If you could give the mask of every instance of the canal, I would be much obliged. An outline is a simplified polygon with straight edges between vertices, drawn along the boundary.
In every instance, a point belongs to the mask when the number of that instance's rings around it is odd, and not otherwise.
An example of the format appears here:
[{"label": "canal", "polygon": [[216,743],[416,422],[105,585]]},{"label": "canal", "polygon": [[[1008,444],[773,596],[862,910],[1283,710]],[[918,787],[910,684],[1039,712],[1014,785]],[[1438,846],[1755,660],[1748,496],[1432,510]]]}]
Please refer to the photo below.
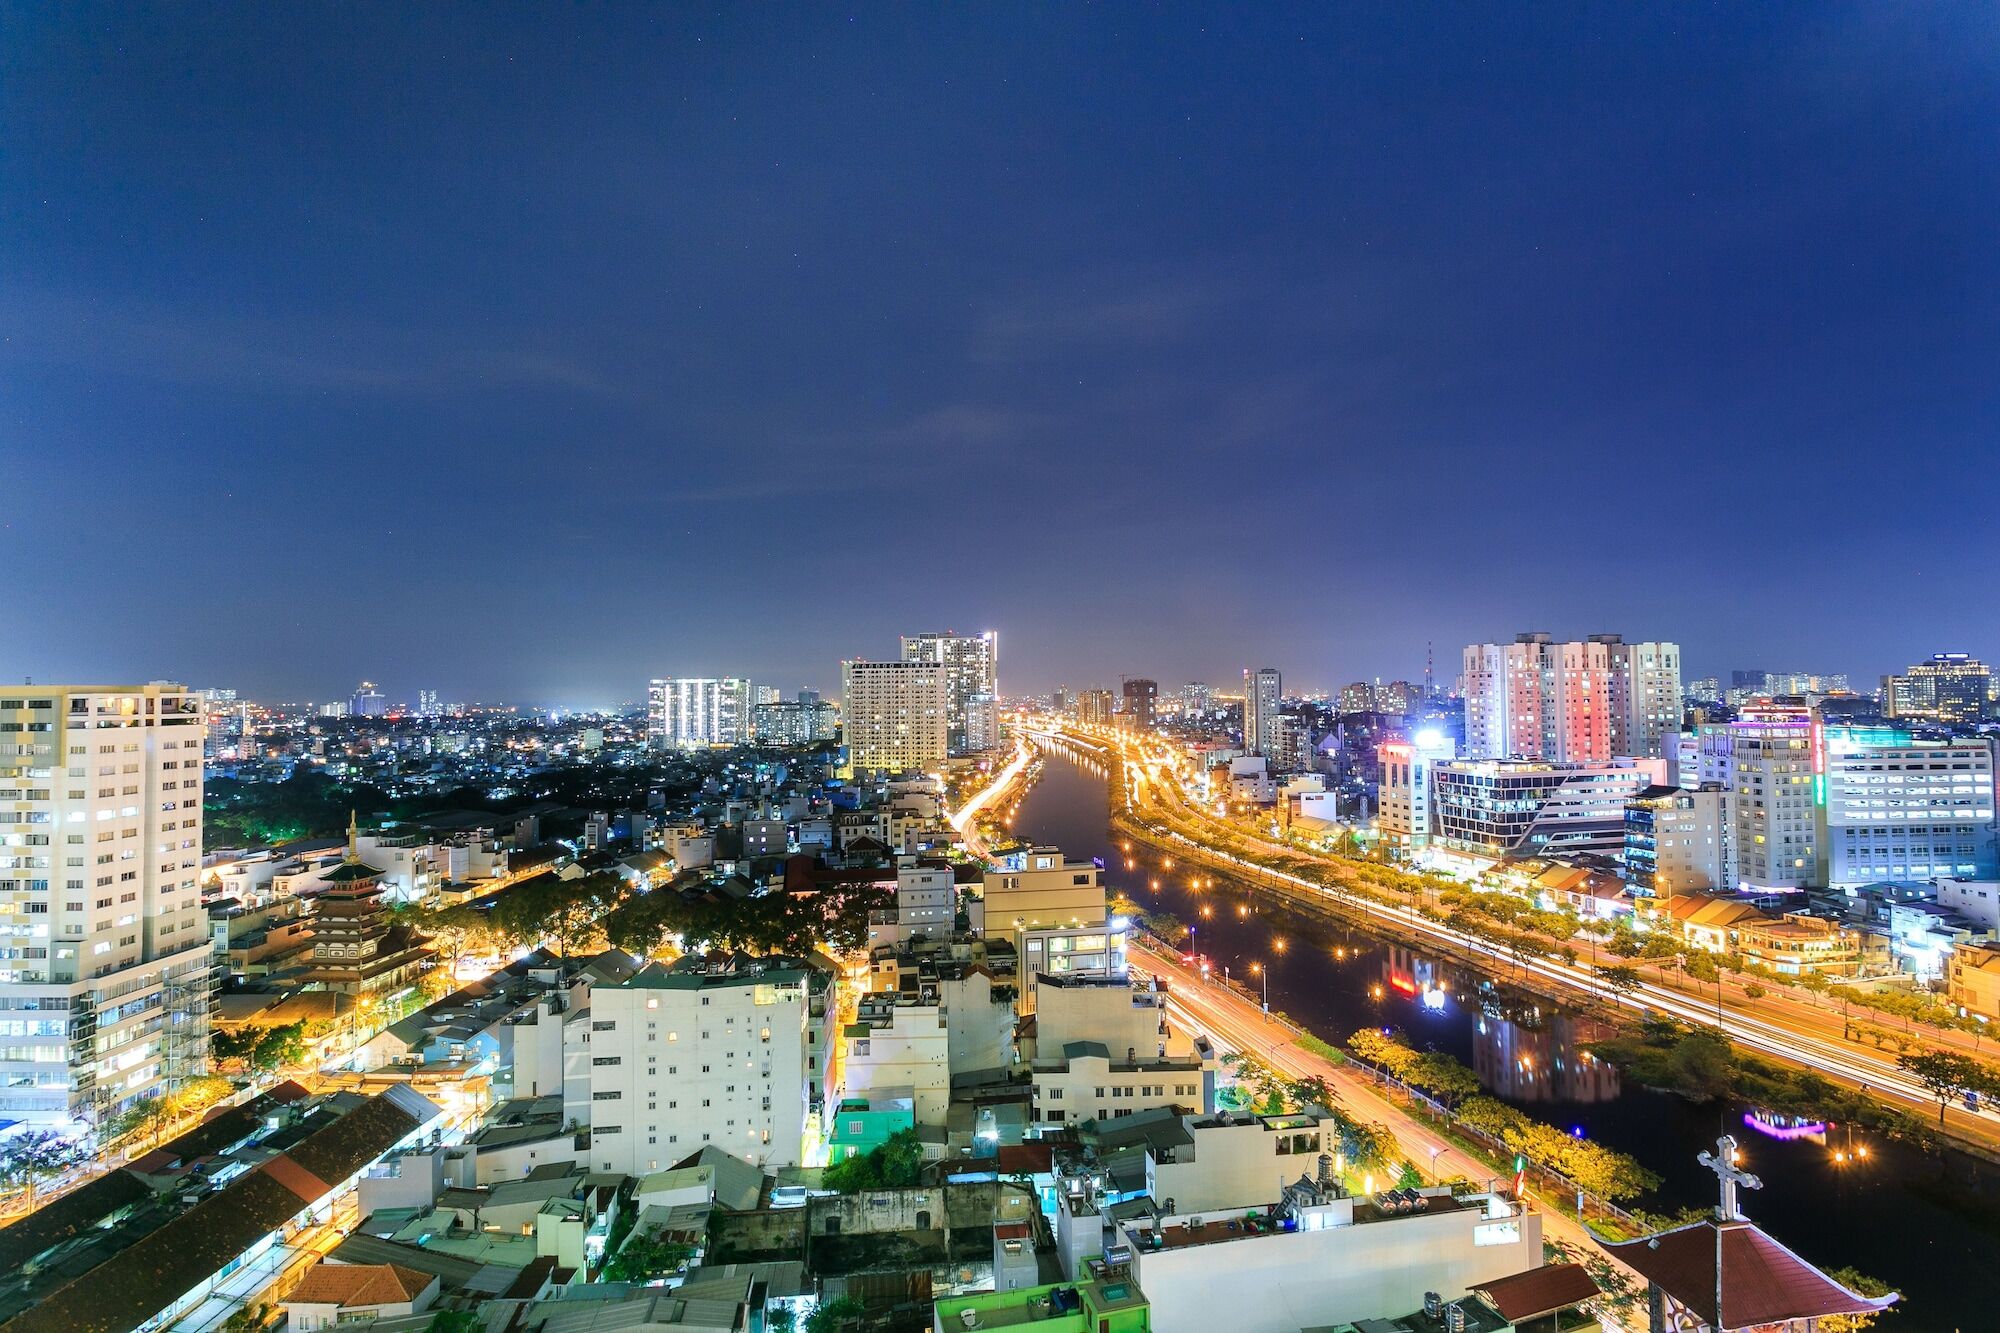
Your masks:
[{"label": "canal", "polygon": [[[1745,1212],[1794,1250],[1825,1268],[1854,1267],[1903,1291],[1905,1304],[1886,1324],[1911,1330],[1998,1329],[1984,1266],[2000,1255],[2000,1171],[1955,1154],[1948,1160],[1834,1124],[1821,1136],[1783,1139],[1746,1124],[1743,1105],[1696,1105],[1680,1097],[1623,1084],[1614,1068],[1587,1058],[1580,1045],[1604,1033],[1599,1024],[1440,956],[1298,916],[1229,878],[1182,866],[1166,870],[1161,855],[1136,846],[1129,858],[1108,830],[1108,775],[1060,751],[1047,750],[1040,779],[1019,803],[1012,826],[1018,836],[1103,862],[1106,882],[1146,909],[1168,912],[1196,930],[1192,949],[1254,986],[1267,976],[1270,1005],[1336,1046],[1361,1026],[1399,1027],[1414,1046],[1447,1052],[1473,1068],[1487,1091],[1535,1116],[1633,1156],[1663,1178],[1658,1191],[1637,1205],[1657,1213],[1714,1204],[1716,1180],[1694,1157],[1724,1132],[1734,1133],[1765,1188],[1746,1194]],[[1839,1165],[1834,1151],[1865,1144],[1868,1158]]]}]

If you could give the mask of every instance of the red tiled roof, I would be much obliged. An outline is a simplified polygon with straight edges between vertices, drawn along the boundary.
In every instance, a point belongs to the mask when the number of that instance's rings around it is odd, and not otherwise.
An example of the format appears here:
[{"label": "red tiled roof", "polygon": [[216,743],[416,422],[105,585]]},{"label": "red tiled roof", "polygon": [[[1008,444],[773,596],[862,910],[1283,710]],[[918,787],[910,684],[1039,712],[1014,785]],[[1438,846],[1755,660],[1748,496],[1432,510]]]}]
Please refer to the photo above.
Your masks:
[{"label": "red tiled roof", "polygon": [[[1705,1321],[1724,1331],[1829,1315],[1863,1313],[1884,1309],[1899,1298],[1894,1294],[1878,1298],[1865,1297],[1837,1283],[1752,1224],[1739,1221],[1721,1225],[1706,1221],[1638,1240],[1601,1246]],[[1716,1312],[1716,1267],[1719,1247],[1721,1260],[1722,1312]]]},{"label": "red tiled roof", "polygon": [[1600,1294],[1600,1289],[1582,1265],[1572,1263],[1545,1266],[1473,1286],[1472,1290],[1483,1295],[1506,1320],[1517,1324],[1576,1305]]},{"label": "red tiled roof", "polygon": [[1044,1142],[999,1146],[996,1152],[995,1164],[998,1172],[1004,1175],[1028,1175],[1049,1173],[1052,1169],[1052,1145]]},{"label": "red tiled roof", "polygon": [[323,1262],[308,1271],[286,1299],[287,1304],[331,1304],[348,1308],[406,1303],[416,1300],[436,1279],[432,1275],[394,1264],[366,1265],[346,1265]]}]

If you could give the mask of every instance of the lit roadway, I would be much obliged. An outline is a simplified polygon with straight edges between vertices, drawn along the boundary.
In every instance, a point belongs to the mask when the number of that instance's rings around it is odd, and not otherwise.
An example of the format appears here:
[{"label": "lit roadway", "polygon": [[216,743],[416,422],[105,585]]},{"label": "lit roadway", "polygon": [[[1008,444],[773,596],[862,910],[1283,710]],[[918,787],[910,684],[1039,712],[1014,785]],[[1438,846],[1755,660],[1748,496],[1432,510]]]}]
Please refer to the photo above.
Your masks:
[{"label": "lit roadway", "polygon": [[991,782],[972,795],[966,802],[948,816],[948,821],[964,840],[968,850],[975,855],[984,855],[986,845],[974,826],[974,819],[980,810],[995,800],[1019,778],[1031,761],[1032,753],[1026,742],[1017,742],[1015,753]]},{"label": "lit roadway", "polygon": [[[1431,1180],[1463,1176],[1478,1186],[1496,1175],[1486,1164],[1470,1159],[1405,1110],[1385,1098],[1354,1066],[1337,1065],[1294,1045],[1295,1032],[1263,1012],[1256,1003],[1153,949],[1134,954],[1132,970],[1160,978],[1168,987],[1168,1008],[1186,1029],[1205,1034],[1220,1049],[1252,1055],[1286,1079],[1321,1078],[1344,1108],[1363,1122],[1378,1122],[1391,1131],[1406,1158]],[[1567,1201],[1551,1199],[1541,1211],[1546,1237],[1570,1245],[1579,1259],[1600,1252],[1579,1222],[1561,1210]],[[1387,1174],[1377,1183],[1386,1188],[1394,1182]]]},{"label": "lit roadway", "polygon": [[[1558,958],[1517,960],[1504,948],[1421,917],[1413,904],[1394,908],[1258,864],[1157,823],[1156,832],[1245,874],[1300,894],[1339,904],[1345,912],[1393,925],[1397,934],[1488,957],[1497,976],[1519,966],[1543,979],[1632,1009],[1665,1013],[1686,1022],[1721,1027],[1740,1046],[1814,1071],[1934,1118],[1938,1101],[1922,1084],[1884,1058],[1840,1040],[1826,1039],[1750,1014],[1726,1010],[1718,1016],[1716,1004],[1646,980],[1629,996],[1610,995],[1590,967],[1568,965]],[[1137,748],[1130,737],[1092,733],[1093,739],[1110,739],[1127,758],[1127,809],[1136,814],[1153,803],[1179,808],[1158,810],[1160,817],[1185,823],[1214,820],[1179,789],[1179,756]],[[1953,1105],[1958,1127],[1989,1143],[2000,1142],[2000,1121],[1984,1102],[1977,1112]],[[1338,873],[1342,863],[1269,842],[1230,825],[1227,834],[1277,855],[1316,860]],[[1044,738],[1061,739],[1061,730],[1051,727]]]}]

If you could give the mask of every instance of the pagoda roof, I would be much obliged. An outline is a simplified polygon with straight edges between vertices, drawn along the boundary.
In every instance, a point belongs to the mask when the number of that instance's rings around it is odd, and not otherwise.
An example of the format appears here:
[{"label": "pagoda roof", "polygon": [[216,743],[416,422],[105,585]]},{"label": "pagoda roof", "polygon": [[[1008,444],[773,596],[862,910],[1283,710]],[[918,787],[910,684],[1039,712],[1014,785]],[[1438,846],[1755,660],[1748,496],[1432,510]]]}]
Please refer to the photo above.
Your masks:
[{"label": "pagoda roof", "polygon": [[[1880,1311],[1898,1300],[1897,1294],[1869,1298],[1840,1284],[1751,1223],[1739,1220],[1722,1223],[1704,1221],[1628,1242],[1600,1243],[1603,1249],[1722,1333],[1794,1320]],[[1717,1310],[1718,1256],[1720,1261],[1721,1310]]]},{"label": "pagoda roof", "polygon": [[322,877],[322,882],[329,884],[343,884],[380,879],[384,872],[361,861],[345,861]]}]

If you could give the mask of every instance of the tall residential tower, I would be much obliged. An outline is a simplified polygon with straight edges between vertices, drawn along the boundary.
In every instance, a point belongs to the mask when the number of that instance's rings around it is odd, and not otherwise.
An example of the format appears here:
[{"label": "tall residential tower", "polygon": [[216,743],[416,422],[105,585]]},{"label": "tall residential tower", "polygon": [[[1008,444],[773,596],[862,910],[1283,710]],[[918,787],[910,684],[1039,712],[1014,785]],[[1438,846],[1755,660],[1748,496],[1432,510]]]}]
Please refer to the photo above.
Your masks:
[{"label": "tall residential tower", "polygon": [[902,661],[936,663],[944,668],[948,697],[947,747],[952,755],[977,753],[998,748],[997,633],[989,631],[976,635],[958,635],[951,632],[902,636],[901,643]]},{"label": "tall residential tower", "polygon": [[1657,757],[1663,735],[1678,729],[1681,716],[1679,645],[1667,642],[1626,643],[1619,634],[1598,634],[1579,641],[1558,642],[1545,632],[1518,635],[1512,643],[1470,644],[1464,651],[1467,756],[1474,758],[1521,758],[1590,763],[1621,757]]},{"label": "tall residential tower", "polygon": [[157,682],[144,685],[0,687],[0,922],[0,1007],[8,1010],[9,1039],[0,1050],[0,1117],[77,1132],[105,1123],[137,1102],[206,1071],[211,948],[200,898],[204,716],[200,696],[178,685]]},{"label": "tall residential tower", "polygon": [[843,698],[841,714],[849,768],[853,773],[923,771],[937,768],[947,758],[949,691],[945,667],[932,661],[846,661],[842,663]]},{"label": "tall residential tower", "polygon": [[648,744],[653,749],[686,748],[748,744],[753,740],[752,686],[746,678],[655,678],[650,682],[648,694]]}]

